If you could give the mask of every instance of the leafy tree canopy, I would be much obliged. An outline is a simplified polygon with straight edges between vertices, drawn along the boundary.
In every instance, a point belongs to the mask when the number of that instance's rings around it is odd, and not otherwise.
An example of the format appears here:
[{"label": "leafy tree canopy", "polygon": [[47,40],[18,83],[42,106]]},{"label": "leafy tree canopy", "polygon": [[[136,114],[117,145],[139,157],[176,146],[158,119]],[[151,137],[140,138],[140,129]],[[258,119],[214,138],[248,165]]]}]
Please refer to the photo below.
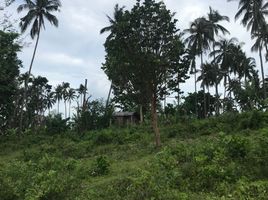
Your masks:
[{"label": "leafy tree canopy", "polygon": [[17,52],[20,51],[20,46],[15,42],[18,37],[18,34],[0,31],[0,72],[1,70],[0,77],[0,129],[7,125],[7,122],[10,117],[12,113],[14,96],[16,92],[18,84],[17,83],[17,78],[19,75],[19,69],[21,65],[21,61],[17,58]]},{"label": "leafy tree canopy", "polygon": [[[146,0],[142,2],[138,0],[135,6],[130,11],[126,11],[116,8],[121,13],[113,22],[113,26],[108,28],[112,31],[105,43],[105,47],[107,54],[105,63],[103,69],[115,86],[115,88],[120,94],[124,94],[129,97],[138,104],[146,103],[150,102],[153,122],[156,123],[156,102],[169,92],[167,85],[176,78],[181,82],[185,80],[188,69],[184,59],[185,53],[184,47],[180,37],[179,30],[176,25],[177,21],[174,17],[174,13],[167,9],[163,2],[157,2],[153,0]],[[157,125],[154,124],[154,129],[157,133]]]}]

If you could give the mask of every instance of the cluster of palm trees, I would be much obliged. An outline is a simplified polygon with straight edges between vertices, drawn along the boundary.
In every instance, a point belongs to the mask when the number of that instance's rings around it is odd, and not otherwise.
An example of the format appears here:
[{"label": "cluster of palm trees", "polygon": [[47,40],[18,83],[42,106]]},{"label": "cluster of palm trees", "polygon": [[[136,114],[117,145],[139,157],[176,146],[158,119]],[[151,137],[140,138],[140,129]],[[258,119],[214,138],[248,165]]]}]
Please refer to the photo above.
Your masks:
[{"label": "cluster of palm trees", "polygon": [[[258,73],[256,69],[256,64],[254,59],[246,56],[242,49],[243,44],[238,42],[237,38],[226,39],[222,37],[225,35],[230,34],[228,30],[218,23],[225,21],[229,21],[228,17],[222,15],[217,11],[210,8],[209,12],[206,17],[200,17],[196,19],[190,24],[190,28],[185,30],[184,33],[187,36],[185,40],[186,45],[188,46],[191,57],[191,72],[194,73],[195,79],[195,93],[197,93],[197,88],[196,83],[201,80],[201,86],[204,92],[204,102],[207,102],[205,90],[209,92],[209,88],[213,86],[215,87],[216,104],[216,114],[220,114],[220,102],[219,85],[223,81],[224,91],[223,99],[235,97],[239,87],[245,87],[251,84],[255,86],[259,84]],[[252,51],[259,51],[262,76],[262,83],[259,88],[263,88],[263,98],[266,99],[267,95],[263,65],[262,52],[264,46],[267,54],[267,43],[268,35],[265,17],[268,13],[268,3],[262,0],[240,0],[238,13],[236,14],[235,19],[239,18],[243,15],[241,23],[251,30],[251,35],[256,41],[252,48]],[[196,65],[196,56],[200,57],[201,63],[200,70],[197,70]],[[210,113],[207,109],[207,103],[204,103],[204,118]],[[205,54],[208,61],[204,62]],[[195,74],[201,72],[199,77]],[[197,99],[195,103],[197,109]]]},{"label": "cluster of palm trees", "polygon": [[[60,103],[60,101],[63,101],[65,106],[65,118],[70,118],[71,116],[71,106],[73,101],[76,101],[78,106],[78,108],[83,106],[83,98],[87,90],[85,86],[81,84],[79,88],[77,89],[71,88],[69,83],[65,82],[62,82],[64,83],[58,85],[55,87],[55,91],[53,92],[55,101],[55,104],[57,101],[57,109],[58,115],[60,112],[60,107],[59,109]],[[68,106],[69,112],[69,114],[67,114],[67,104],[70,106]]]},{"label": "cluster of palm trees", "polygon": [[[58,20],[55,15],[51,14],[51,12],[59,11],[61,4],[60,0],[24,0],[24,1],[17,9],[18,12],[26,11],[28,13],[23,17],[21,18],[20,23],[21,32],[24,33],[31,25],[30,35],[33,40],[37,36],[33,54],[28,72],[26,75],[25,84],[25,89],[23,94],[22,105],[22,109],[28,110],[26,100],[28,85],[36,53],[42,27],[43,28],[45,28],[45,20],[47,20],[53,25],[57,27],[58,27]],[[19,129],[22,130],[23,122],[23,113],[25,112],[21,112]]]},{"label": "cluster of palm trees", "polygon": [[[24,127],[32,127],[36,125],[41,123],[45,118],[45,114],[49,114],[54,105],[57,103],[57,114],[60,114],[60,102],[63,101],[65,106],[64,115],[66,119],[70,119],[72,114],[71,110],[72,108],[72,103],[76,102],[78,107],[82,106],[83,101],[80,105],[80,99],[83,98],[87,91],[85,87],[81,84],[78,89],[71,88],[69,82],[64,82],[58,85],[53,89],[52,85],[48,84],[47,78],[39,76],[38,77],[30,76],[28,81],[28,85],[26,93],[26,99],[24,99],[24,106],[25,104],[28,110],[22,110],[23,105],[23,95],[25,90],[24,84],[28,74],[22,74],[19,79],[19,82],[21,86],[18,90],[16,98],[16,108],[14,112],[14,120],[19,114],[20,116],[21,109],[23,113],[24,118],[23,123]],[[13,122],[15,127],[16,122]]]},{"label": "cluster of palm trees", "polygon": [[[224,89],[223,99],[228,98],[235,97],[238,86],[246,88],[254,85],[255,89],[259,83],[258,77],[258,73],[255,69],[256,64],[254,59],[246,56],[242,49],[242,44],[238,42],[235,38],[227,39],[221,38],[230,32],[219,22],[229,21],[228,17],[222,15],[211,7],[207,16],[197,18],[190,24],[190,28],[184,31],[185,41],[188,47],[191,58],[191,71],[195,77],[195,83],[201,81],[201,86],[204,92],[204,101],[207,101],[205,93],[206,89],[209,91],[210,87],[215,86],[216,106],[216,115],[220,114],[220,106],[221,96],[219,93],[219,86],[223,81]],[[252,38],[255,42],[251,50],[259,52],[261,68],[261,73],[262,81],[259,88],[263,90],[263,94],[262,98],[266,99],[267,95],[263,62],[263,55],[262,50],[265,49],[266,53],[266,59],[268,59],[268,49],[267,45],[268,39],[268,27],[265,18],[268,13],[268,3],[264,0],[237,0],[239,3],[239,10],[235,16],[235,20],[241,18],[241,22],[250,32]],[[22,103],[22,109],[27,110],[26,97],[32,69],[40,36],[41,31],[44,26],[46,20],[56,27],[58,26],[58,19],[51,13],[59,10],[61,6],[60,0],[25,0],[18,8],[18,12],[27,11],[27,14],[21,18],[20,26],[23,33],[30,27],[30,34],[33,40],[36,36],[36,42],[28,73],[26,74],[24,86],[25,86]],[[67,102],[69,105],[69,117],[70,115],[71,103],[75,98],[76,90],[72,89],[68,83],[64,83],[55,87],[55,93],[49,93],[50,97],[54,95],[58,104],[58,113],[59,111],[59,102],[63,99],[65,106],[65,117],[67,117]],[[111,31],[116,28],[116,24],[122,13],[123,9],[116,5],[114,19],[109,17],[110,24],[112,25],[101,30],[101,33]],[[204,102],[204,115],[205,118],[209,112],[209,106]],[[83,99],[82,94],[84,93],[83,88],[80,88],[80,105],[82,106]],[[200,71],[196,66],[198,56],[201,60]],[[21,124],[23,119],[23,112],[21,112]],[[195,93],[197,93],[197,85],[195,84]],[[201,72],[199,78],[197,72]],[[48,104],[53,104],[53,101]],[[197,106],[197,99],[195,103]]]}]

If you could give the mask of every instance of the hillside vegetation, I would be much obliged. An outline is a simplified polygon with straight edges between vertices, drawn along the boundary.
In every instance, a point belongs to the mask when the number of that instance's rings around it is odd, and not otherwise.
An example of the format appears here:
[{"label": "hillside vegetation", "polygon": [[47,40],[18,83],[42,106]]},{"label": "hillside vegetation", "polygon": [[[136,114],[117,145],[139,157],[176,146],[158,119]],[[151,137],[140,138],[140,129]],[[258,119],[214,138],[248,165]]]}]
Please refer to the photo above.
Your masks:
[{"label": "hillside vegetation", "polygon": [[65,133],[49,134],[49,132],[35,133],[26,132],[22,135],[13,134],[11,129],[6,136],[1,137],[0,148],[0,200],[60,200],[67,199],[84,200],[88,199],[123,200],[139,200],[210,199],[267,199],[268,183],[268,114],[256,111],[242,114],[226,114],[218,118],[212,118],[204,120],[181,119],[176,122],[171,120],[169,124],[162,122],[161,129],[161,135],[163,143],[161,148],[157,149],[153,143],[153,134],[149,125],[120,128],[113,127],[101,131],[87,132],[83,137],[71,132]]}]

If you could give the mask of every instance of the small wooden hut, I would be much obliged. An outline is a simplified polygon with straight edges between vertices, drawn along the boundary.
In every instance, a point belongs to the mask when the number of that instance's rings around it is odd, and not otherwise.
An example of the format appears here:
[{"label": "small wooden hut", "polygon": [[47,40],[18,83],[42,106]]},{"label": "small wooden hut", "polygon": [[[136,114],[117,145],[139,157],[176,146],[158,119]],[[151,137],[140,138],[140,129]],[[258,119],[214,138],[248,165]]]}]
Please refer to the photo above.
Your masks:
[{"label": "small wooden hut", "polygon": [[113,114],[113,120],[115,124],[120,126],[129,125],[133,125],[139,123],[139,114],[135,112],[117,112]]}]

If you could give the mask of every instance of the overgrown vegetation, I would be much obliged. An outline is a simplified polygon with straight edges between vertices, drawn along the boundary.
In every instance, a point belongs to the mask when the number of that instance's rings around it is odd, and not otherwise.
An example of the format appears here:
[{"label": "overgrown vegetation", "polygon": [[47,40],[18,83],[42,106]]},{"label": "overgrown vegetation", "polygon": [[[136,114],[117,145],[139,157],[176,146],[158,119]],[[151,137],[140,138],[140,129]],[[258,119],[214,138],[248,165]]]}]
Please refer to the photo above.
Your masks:
[{"label": "overgrown vegetation", "polygon": [[267,199],[268,181],[267,173],[268,169],[268,114],[256,111],[242,114],[230,113],[217,118],[212,118],[204,120],[198,120],[183,118],[169,125],[161,124],[163,147],[157,150],[152,143],[151,128],[146,125],[126,128],[111,128],[100,131],[87,132],[83,137],[71,132],[67,133],[62,132],[52,135],[48,132],[37,133],[25,132],[23,136],[9,134],[1,138],[0,143],[1,156],[0,165],[0,199],[7,200],[22,199],[51,199],[55,200],[72,199],[127,199],[131,200],[154,199],[231,199]]},{"label": "overgrown vegetation", "polygon": [[[176,15],[168,9],[163,1],[149,0],[137,0],[130,11],[116,4],[113,17],[108,17],[110,25],[102,29],[101,33],[110,32],[104,44],[106,55],[102,68],[111,81],[111,87],[106,103],[102,100],[93,100],[88,93],[87,80],[76,89],[72,88],[67,81],[53,87],[45,77],[31,75],[41,30],[46,20],[57,27],[58,19],[53,14],[61,8],[61,0],[27,0],[23,1],[5,0],[1,11],[14,2],[18,7],[18,12],[26,11],[19,24],[23,34],[29,27],[31,39],[36,38],[34,51],[28,72],[20,75],[22,63],[17,54],[23,49],[19,34],[8,16],[0,19],[0,200],[101,200],[129,200],[220,199],[225,200],[248,199],[266,200],[268,196],[268,143],[267,80],[264,73],[263,48],[268,61],[268,32],[266,20],[268,13],[268,2],[263,0],[239,0],[239,10],[234,19],[241,18],[242,25],[247,27],[255,43],[250,50],[259,52],[260,59],[261,81],[259,76],[255,59],[247,56],[241,44],[236,38],[226,39],[222,36],[231,33],[219,23],[230,19],[210,7],[206,16],[195,18],[187,30],[182,31],[177,25]],[[112,116],[117,107],[124,111],[138,111],[140,115],[140,125],[128,123],[139,120],[128,120],[126,128],[112,126]],[[182,96],[180,84],[184,83],[191,75],[195,77],[194,92]],[[166,104],[166,99],[169,94],[177,94],[175,104]],[[64,107],[64,116],[60,111],[61,102]],[[123,124],[125,116],[123,112],[120,119]],[[201,84],[202,90],[198,91],[197,82]],[[50,112],[56,103],[57,111]],[[110,102],[111,90],[115,96]],[[215,87],[215,95],[209,91]],[[155,145],[151,142],[154,137]],[[160,101],[164,101],[163,108]],[[76,105],[72,110],[74,101]]]}]

